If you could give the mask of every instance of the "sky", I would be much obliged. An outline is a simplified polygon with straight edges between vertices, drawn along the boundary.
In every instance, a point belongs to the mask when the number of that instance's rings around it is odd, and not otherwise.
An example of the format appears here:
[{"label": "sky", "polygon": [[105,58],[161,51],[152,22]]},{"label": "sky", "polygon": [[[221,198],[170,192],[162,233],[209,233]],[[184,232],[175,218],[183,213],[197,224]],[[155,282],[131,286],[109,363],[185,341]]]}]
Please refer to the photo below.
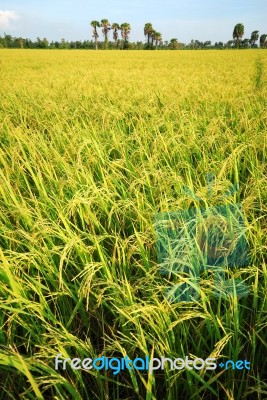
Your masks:
[{"label": "sky", "polygon": [[231,39],[234,26],[238,23],[243,23],[245,28],[244,38],[250,38],[251,32],[259,29],[260,35],[267,32],[267,0],[136,0],[132,1],[118,0],[47,0],[43,1],[37,0],[0,0],[0,36],[7,34],[14,36],[34,39],[46,37],[49,41],[62,39],[71,40],[92,40],[92,29],[89,24],[93,20],[107,19],[112,23],[116,22],[120,24],[124,22],[130,23],[131,27],[130,41],[146,41],[143,32],[145,22],[151,22],[154,29],[160,32],[164,40],[176,38],[183,43],[189,43],[192,39],[203,41],[209,40],[213,43],[217,41],[226,42]]}]

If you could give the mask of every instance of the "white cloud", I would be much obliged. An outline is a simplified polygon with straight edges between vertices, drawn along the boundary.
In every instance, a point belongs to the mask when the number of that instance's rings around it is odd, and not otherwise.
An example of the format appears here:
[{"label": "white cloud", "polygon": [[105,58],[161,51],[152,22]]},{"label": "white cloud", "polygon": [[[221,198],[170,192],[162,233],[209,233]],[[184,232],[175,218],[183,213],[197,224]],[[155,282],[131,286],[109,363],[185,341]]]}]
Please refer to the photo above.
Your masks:
[{"label": "white cloud", "polygon": [[7,29],[11,26],[10,25],[11,22],[16,20],[20,18],[19,17],[14,11],[10,11],[8,10],[4,11],[0,10],[0,29]]}]

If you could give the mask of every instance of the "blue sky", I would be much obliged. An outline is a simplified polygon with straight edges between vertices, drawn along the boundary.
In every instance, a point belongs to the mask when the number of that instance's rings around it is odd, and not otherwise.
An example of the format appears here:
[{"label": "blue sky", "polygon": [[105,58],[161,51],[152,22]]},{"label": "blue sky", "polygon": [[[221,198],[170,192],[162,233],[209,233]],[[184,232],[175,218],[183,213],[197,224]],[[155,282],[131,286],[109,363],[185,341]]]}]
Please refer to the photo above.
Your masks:
[{"label": "blue sky", "polygon": [[73,1],[67,0],[0,0],[0,35],[7,33],[17,37],[21,36],[34,39],[38,36],[42,38],[46,37],[49,41],[64,38],[68,40],[77,40],[92,39],[90,20],[99,20],[106,18],[111,22],[129,22],[132,28],[130,37],[131,41],[145,41],[143,34],[143,27],[146,22],[151,22],[156,30],[162,33],[163,40],[169,40],[176,37],[181,42],[189,43],[191,39],[197,39],[201,41],[211,40],[212,42],[219,41],[225,42],[232,39],[233,26],[241,21],[245,27],[245,33],[244,37],[249,38],[252,30],[259,30],[260,34],[267,33],[267,0],[142,0],[135,0],[131,2],[123,0],[77,0]]}]

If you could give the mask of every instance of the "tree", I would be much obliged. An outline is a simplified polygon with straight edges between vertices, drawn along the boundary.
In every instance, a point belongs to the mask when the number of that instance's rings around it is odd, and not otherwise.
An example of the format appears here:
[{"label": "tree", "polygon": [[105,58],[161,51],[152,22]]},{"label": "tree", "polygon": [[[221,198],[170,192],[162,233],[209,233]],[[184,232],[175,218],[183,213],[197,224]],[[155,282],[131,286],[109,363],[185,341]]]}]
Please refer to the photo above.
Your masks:
[{"label": "tree", "polygon": [[100,27],[100,25],[98,21],[94,20],[93,22],[92,20],[90,24],[93,28],[93,33],[92,37],[93,36],[95,40],[95,48],[97,51],[98,45],[98,38],[99,36],[97,31],[97,27]]},{"label": "tree", "polygon": [[153,29],[151,32],[150,36],[151,40],[151,47],[153,50],[153,46],[154,44],[156,31]]},{"label": "tree", "polygon": [[9,48],[12,47],[13,39],[14,38],[10,35],[5,33],[4,34],[5,47]]},{"label": "tree", "polygon": [[122,39],[124,40],[123,47],[123,49],[126,49],[128,46],[128,40],[131,28],[130,24],[125,22],[126,23],[121,24],[121,27],[120,25]]},{"label": "tree", "polygon": [[196,41],[193,39],[189,42],[191,43],[188,45],[190,49],[195,49],[196,48],[198,44],[196,43],[199,41],[194,42]]},{"label": "tree", "polygon": [[94,43],[91,39],[91,41],[87,40],[84,40],[82,44],[82,47],[85,49],[93,49],[94,47]]},{"label": "tree", "polygon": [[37,41],[36,45],[37,49],[48,49],[49,44],[47,39],[46,38],[42,39],[40,39],[39,37],[36,39]]},{"label": "tree", "polygon": [[170,48],[174,50],[174,49],[178,49],[178,39],[176,38],[172,38],[170,41],[170,45],[169,43]]},{"label": "tree", "polygon": [[244,39],[239,43],[241,44],[242,48],[249,48],[250,43],[250,39],[246,38]]},{"label": "tree", "polygon": [[141,41],[137,41],[136,44],[136,49],[139,50],[143,50],[144,48],[144,43]]},{"label": "tree", "polygon": [[21,37],[18,38],[18,39],[21,50],[22,49],[24,48],[24,39]]},{"label": "tree", "polygon": [[266,48],[267,46],[267,36],[266,34],[262,34],[260,37],[260,47],[262,48]]},{"label": "tree", "polygon": [[147,45],[149,49],[150,46],[150,39],[152,34],[154,30],[153,31],[153,27],[151,23],[146,23],[144,27],[144,34],[147,38]]},{"label": "tree", "polygon": [[259,38],[259,31],[253,31],[251,34],[250,42],[251,46],[251,47],[255,47],[256,40],[257,42]]},{"label": "tree", "polygon": [[236,42],[236,45],[239,49],[240,41],[244,34],[244,25],[242,23],[238,23],[234,28],[233,33],[233,38]]},{"label": "tree", "polygon": [[68,46],[68,42],[63,38],[62,37],[59,48],[62,49],[66,49],[70,46]]},{"label": "tree", "polygon": [[162,40],[162,36],[160,32],[155,32],[154,38],[155,40],[156,46],[156,50],[158,45]]},{"label": "tree", "polygon": [[197,49],[202,49],[204,47],[204,43],[198,40],[195,40],[194,43],[194,48]]},{"label": "tree", "polygon": [[109,19],[102,19],[101,22],[102,32],[104,36],[105,49],[107,49],[108,39],[108,33],[111,28],[110,29],[110,24],[108,20]]},{"label": "tree", "polygon": [[215,47],[217,49],[223,49],[224,44],[222,43],[224,42],[219,41],[221,42],[215,42],[214,48]]},{"label": "tree", "polygon": [[117,23],[113,23],[111,27],[111,28],[113,31],[113,38],[115,42],[115,46],[118,47],[118,32],[120,29],[120,25]]},{"label": "tree", "polygon": [[233,40],[229,40],[225,45],[226,48],[231,48],[232,50],[234,43],[234,41]]}]

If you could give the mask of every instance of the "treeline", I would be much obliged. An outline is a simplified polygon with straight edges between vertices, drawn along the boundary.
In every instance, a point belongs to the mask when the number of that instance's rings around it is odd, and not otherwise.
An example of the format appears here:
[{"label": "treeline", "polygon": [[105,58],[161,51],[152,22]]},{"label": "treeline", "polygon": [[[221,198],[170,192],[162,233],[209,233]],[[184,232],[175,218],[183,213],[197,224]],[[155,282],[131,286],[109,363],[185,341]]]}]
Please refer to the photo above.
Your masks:
[{"label": "treeline", "polygon": [[89,40],[79,41],[69,41],[62,39],[59,41],[53,41],[49,42],[47,38],[40,39],[38,36],[36,40],[32,40],[27,38],[17,37],[12,37],[11,35],[5,34],[4,37],[0,37],[0,48],[16,48],[39,49],[94,49],[95,47],[94,42]]},{"label": "treeline", "polygon": [[[59,41],[53,41],[49,42],[46,37],[42,39],[38,37],[34,40],[20,37],[13,37],[7,34],[0,38],[0,48],[16,48],[39,49],[118,49],[123,50],[127,49],[146,50],[156,50],[199,49],[230,49],[241,48],[245,49],[252,48],[267,48],[267,34],[260,35],[256,30],[251,33],[250,38],[243,38],[244,34],[244,26],[241,22],[235,25],[232,35],[233,39],[226,42],[215,42],[213,45],[211,41],[204,42],[197,40],[192,40],[187,44],[179,42],[177,38],[173,38],[170,40],[163,40],[161,33],[154,29],[151,23],[146,23],[144,27],[144,34],[146,41],[129,42],[131,28],[130,24],[125,22],[121,24],[115,23],[110,24],[107,18],[100,21],[95,20],[91,22],[93,40],[75,41],[68,41],[63,38]],[[102,32],[103,40],[99,40],[99,28]],[[112,31],[113,40],[110,40],[109,35],[110,31]]]}]

